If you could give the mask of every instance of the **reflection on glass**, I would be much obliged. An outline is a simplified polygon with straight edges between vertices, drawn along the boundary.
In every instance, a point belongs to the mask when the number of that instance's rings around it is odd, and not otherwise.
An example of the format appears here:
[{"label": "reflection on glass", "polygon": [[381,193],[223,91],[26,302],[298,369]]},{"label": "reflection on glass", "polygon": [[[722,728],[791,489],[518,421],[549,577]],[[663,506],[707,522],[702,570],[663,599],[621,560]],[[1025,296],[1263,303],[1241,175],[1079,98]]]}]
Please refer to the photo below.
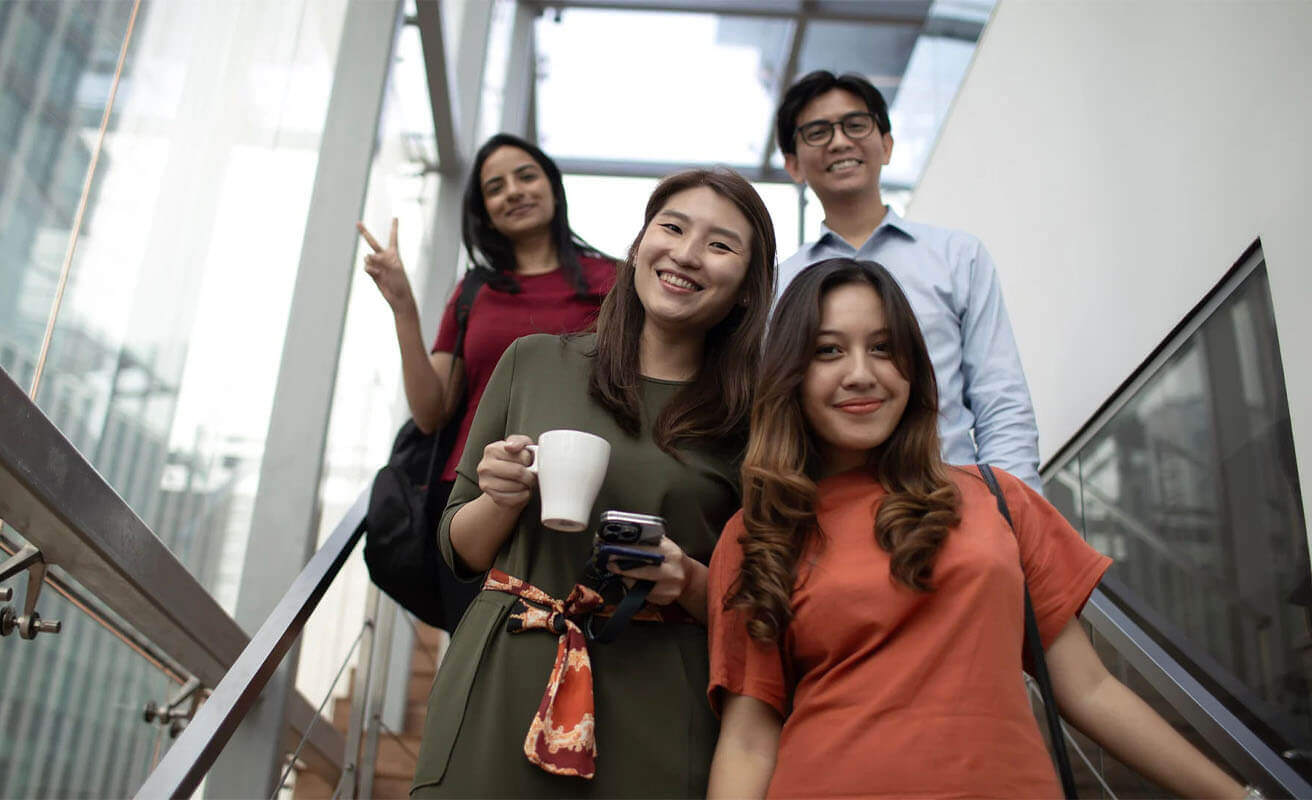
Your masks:
[{"label": "reflection on glass", "polygon": [[[38,403],[138,514],[220,600],[229,603],[240,565],[311,187],[345,2],[304,1],[272,4],[144,3],[139,13],[55,332]],[[78,82],[83,87],[103,80],[103,57]],[[87,116],[76,136],[89,141],[100,119]],[[23,270],[29,284],[41,278],[42,260]],[[74,8],[99,9],[102,4],[70,3]]]},{"label": "reflection on glass", "polygon": [[1309,705],[1312,671],[1306,659],[1312,604],[1308,550],[1285,391],[1265,266],[1261,264],[1115,415],[1088,442],[1048,485],[1078,490],[1083,531],[1090,544],[1116,558],[1106,585],[1191,666],[1200,679],[1232,705],[1232,710],[1275,739],[1278,750],[1312,747],[1312,716]]},{"label": "reflection on glass", "polygon": [[[1044,484],[1044,496],[1081,534],[1088,538],[1085,531],[1078,459],[1073,459],[1058,470],[1057,474],[1048,479]],[[1093,546],[1103,552],[1108,552],[1106,548],[1096,543]]]},{"label": "reflection on glass", "polygon": [[0,360],[0,364],[22,387],[30,386],[91,154],[132,6],[130,0],[98,2],[31,0],[27,2],[0,2],[0,254]]},{"label": "reflection on glass", "polygon": [[[0,642],[0,721],[4,753],[0,757],[0,798],[131,797],[172,740],[161,726],[144,723],[142,714],[146,701],[164,702],[177,686],[138,654],[47,586],[41,593],[38,609],[44,618],[60,620],[63,629],[57,634],[39,634],[34,640],[21,640],[15,633]],[[21,602],[26,585],[24,580],[6,583],[17,587],[14,600]],[[3,532],[10,541],[21,538],[8,526]]]},{"label": "reflection on glass", "polygon": [[[232,608],[277,369],[346,0],[292,0],[277,3],[142,3],[87,205],[39,396],[42,409],[198,579]],[[0,252],[0,365],[22,384],[29,384],[102,115],[133,2],[0,1]],[[2,665],[0,796],[128,796],[150,764],[156,731],[140,720],[144,702],[163,699],[169,687],[117,640],[43,592],[41,612],[64,620],[63,633],[29,642],[6,639]]]},{"label": "reflection on glass", "polygon": [[555,157],[590,158],[759,165],[773,112],[775,83],[785,57],[790,23],[782,20],[696,14],[568,9],[539,19],[536,28],[539,75],[537,101],[539,141],[544,150]]}]

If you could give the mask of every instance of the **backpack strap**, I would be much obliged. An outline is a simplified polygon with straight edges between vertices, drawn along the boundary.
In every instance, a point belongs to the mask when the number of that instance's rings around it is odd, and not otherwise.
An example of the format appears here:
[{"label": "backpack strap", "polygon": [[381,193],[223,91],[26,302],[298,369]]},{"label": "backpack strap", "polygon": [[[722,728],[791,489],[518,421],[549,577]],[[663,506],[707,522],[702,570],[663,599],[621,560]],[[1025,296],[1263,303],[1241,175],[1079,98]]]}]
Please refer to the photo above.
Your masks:
[{"label": "backpack strap", "polygon": [[[1043,651],[1041,638],[1026,579],[1024,587],[1025,631],[1025,646],[1043,702],[1054,757],[1056,761],[1065,796],[1069,800],[1073,800],[1077,797],[1072,769],[1066,747],[1056,703]],[[994,473],[987,463],[978,463],[980,475],[994,496],[998,509],[1015,536],[1015,528],[1002,491]]]},{"label": "backpack strap", "polygon": [[[480,268],[470,268],[462,278],[456,305],[457,336],[448,377],[448,387],[454,376],[456,361],[463,360],[463,347],[471,309],[478,292],[486,282],[486,276]],[[439,455],[444,459],[454,445],[455,433],[452,429],[460,423],[458,411],[442,430],[437,431],[426,471],[426,486],[434,486],[439,467]],[[425,494],[425,514],[431,514],[432,509]]]},{"label": "backpack strap", "polygon": [[471,309],[478,292],[487,281],[486,275],[482,269],[474,267],[467,270],[462,280],[456,307],[457,336],[452,359],[463,359],[463,347],[468,325]]}]

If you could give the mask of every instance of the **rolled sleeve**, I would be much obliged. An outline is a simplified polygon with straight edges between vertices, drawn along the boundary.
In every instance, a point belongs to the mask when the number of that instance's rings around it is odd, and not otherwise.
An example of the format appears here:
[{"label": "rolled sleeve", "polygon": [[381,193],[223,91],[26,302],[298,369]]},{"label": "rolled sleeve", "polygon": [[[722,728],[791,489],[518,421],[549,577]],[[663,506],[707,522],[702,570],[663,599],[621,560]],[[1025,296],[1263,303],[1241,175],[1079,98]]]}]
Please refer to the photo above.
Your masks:
[{"label": "rolled sleeve", "polygon": [[778,646],[753,639],[748,634],[745,615],[738,609],[725,609],[725,600],[732,591],[741,567],[742,552],[739,540],[745,531],[740,512],[727,523],[711,560],[708,577],[708,628],[710,663],[710,678],[707,690],[709,702],[717,716],[722,713],[725,692],[755,698],[770,705],[783,717],[788,713],[789,695],[781,650]]},{"label": "rolled sleeve", "polygon": [[497,364],[479,402],[456,472],[456,478],[438,529],[439,547],[443,559],[459,579],[468,582],[482,579],[484,573],[471,571],[460,559],[454,550],[450,536],[451,521],[459,508],[481,495],[477,477],[477,466],[487,445],[506,438],[507,418],[513,384],[518,340],[506,350]]},{"label": "rolled sleeve", "polygon": [[1113,561],[1087,544],[1055,507],[1015,476],[996,470],[1013,522],[1025,576],[1044,647],[1048,647],[1071,619],[1077,616]]},{"label": "rolled sleeve", "polygon": [[974,437],[979,460],[1005,469],[1040,493],[1042,486],[1038,473],[1039,458],[1037,425],[1029,391],[993,261],[982,244],[978,244],[969,275],[968,297],[962,323],[962,368],[965,404],[974,416]]}]

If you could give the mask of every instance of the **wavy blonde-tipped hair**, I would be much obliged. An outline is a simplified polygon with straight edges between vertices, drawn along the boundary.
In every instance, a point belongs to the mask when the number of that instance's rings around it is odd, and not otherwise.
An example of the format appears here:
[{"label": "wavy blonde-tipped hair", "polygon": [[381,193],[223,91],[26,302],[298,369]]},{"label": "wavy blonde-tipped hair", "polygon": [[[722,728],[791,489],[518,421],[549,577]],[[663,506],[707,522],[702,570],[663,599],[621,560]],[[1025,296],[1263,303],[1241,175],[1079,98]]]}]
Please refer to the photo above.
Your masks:
[{"label": "wavy blonde-tipped hair", "polygon": [[890,554],[891,579],[917,592],[931,592],[934,560],[950,529],[959,522],[960,496],[939,453],[937,385],[928,352],[910,304],[890,274],[881,265],[844,258],[821,261],[803,271],[781,296],[767,335],[750,423],[750,436],[742,470],[745,535],[740,540],[743,551],[742,569],[725,601],[726,609],[740,609],[747,615],[749,634],[759,641],[778,642],[792,617],[791,596],[798,579],[798,559],[822,532],[818,529],[815,511],[817,491],[815,477],[822,468],[816,436],[803,413],[801,386],[814,356],[822,302],[828,291],[851,284],[871,285],[882,301],[893,362],[911,386],[904,414],[887,440],[871,451],[868,466],[887,491],[876,516],[873,533],[879,546]]}]

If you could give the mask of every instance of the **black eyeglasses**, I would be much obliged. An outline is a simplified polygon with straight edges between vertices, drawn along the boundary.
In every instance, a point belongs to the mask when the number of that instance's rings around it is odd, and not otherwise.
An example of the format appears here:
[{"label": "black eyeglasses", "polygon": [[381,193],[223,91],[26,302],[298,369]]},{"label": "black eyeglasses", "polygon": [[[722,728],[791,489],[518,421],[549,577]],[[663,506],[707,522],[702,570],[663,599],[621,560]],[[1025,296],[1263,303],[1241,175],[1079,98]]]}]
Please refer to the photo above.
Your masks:
[{"label": "black eyeglasses", "polygon": [[826,145],[832,140],[835,127],[841,127],[845,136],[852,140],[868,137],[876,128],[876,117],[870,112],[854,112],[845,115],[836,122],[817,120],[798,127],[796,131],[799,138],[808,145],[817,147]]}]

